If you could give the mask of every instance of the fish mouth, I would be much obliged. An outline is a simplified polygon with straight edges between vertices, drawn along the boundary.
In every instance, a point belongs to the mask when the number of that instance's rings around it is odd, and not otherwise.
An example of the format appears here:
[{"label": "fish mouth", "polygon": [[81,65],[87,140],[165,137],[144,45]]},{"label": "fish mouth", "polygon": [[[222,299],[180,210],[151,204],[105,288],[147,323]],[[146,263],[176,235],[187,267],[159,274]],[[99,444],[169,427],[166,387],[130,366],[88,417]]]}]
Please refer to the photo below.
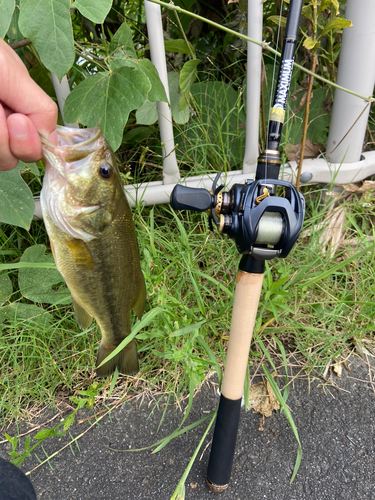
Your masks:
[{"label": "fish mouth", "polygon": [[42,151],[48,165],[59,172],[65,178],[68,164],[70,171],[81,168],[80,160],[84,160],[90,157],[90,155],[95,154],[106,143],[100,127],[81,129],[72,128],[61,126],[57,126],[56,130],[57,136],[57,146],[44,137],[40,135],[40,139],[42,144]]},{"label": "fish mouth", "polygon": [[102,134],[101,128],[97,127],[85,129],[80,129],[62,126],[58,125],[56,129],[57,133],[58,147],[46,138],[40,134],[39,134],[42,145],[53,150],[59,147],[67,147],[75,149],[85,148],[97,140]]}]

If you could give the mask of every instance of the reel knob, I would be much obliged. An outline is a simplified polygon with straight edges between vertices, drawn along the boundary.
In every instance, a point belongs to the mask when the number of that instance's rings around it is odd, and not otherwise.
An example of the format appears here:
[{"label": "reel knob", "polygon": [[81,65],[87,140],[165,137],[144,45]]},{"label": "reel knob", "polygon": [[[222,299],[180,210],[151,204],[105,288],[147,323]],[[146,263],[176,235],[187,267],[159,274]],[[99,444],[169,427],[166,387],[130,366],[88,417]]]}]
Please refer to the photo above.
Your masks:
[{"label": "reel knob", "polygon": [[200,212],[204,212],[211,208],[216,206],[216,196],[211,194],[209,191],[203,188],[193,188],[180,185],[176,185],[171,194],[171,199],[170,203],[173,209],[178,210],[192,210]]}]

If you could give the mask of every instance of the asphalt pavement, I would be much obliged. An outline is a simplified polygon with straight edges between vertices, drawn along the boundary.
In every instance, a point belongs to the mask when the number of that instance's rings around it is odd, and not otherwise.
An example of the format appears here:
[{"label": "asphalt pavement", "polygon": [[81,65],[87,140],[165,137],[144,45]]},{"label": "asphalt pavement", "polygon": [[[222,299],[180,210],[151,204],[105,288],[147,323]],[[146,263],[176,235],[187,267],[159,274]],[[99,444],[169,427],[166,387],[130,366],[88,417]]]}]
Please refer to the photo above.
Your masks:
[{"label": "asphalt pavement", "polygon": [[[205,483],[205,478],[213,427],[208,434],[186,481],[186,500],[211,500],[216,497],[225,500],[285,500],[362,500],[375,498],[375,381],[375,363],[369,364],[356,355],[349,359],[350,371],[344,369],[341,378],[331,375],[336,387],[317,377],[297,377],[292,384],[288,401],[302,444],[303,455],[297,478],[290,484],[297,451],[297,442],[284,415],[274,411],[272,417],[266,418],[263,431],[259,431],[261,416],[253,411],[242,411],[231,480],[228,490],[218,495],[210,491]],[[152,455],[149,450],[139,452],[115,451],[111,449],[129,450],[149,445],[172,433],[181,422],[182,414],[176,407],[155,406],[155,400],[144,398],[142,402],[138,399],[118,407],[89,429],[94,419],[73,426],[70,430],[71,436],[50,438],[45,441],[44,450],[48,456],[60,449],[74,437],[86,432],[82,437],[35,470],[30,476],[39,500],[90,500],[94,499],[123,500],[170,499],[194,452],[203,435],[207,422],[173,440],[160,452]],[[195,399],[187,424],[195,422],[213,411],[218,403],[217,386],[211,381],[207,381]],[[21,468],[25,472],[33,469],[40,463],[34,456],[25,460]],[[1,444],[0,456],[8,458],[9,444]],[[82,421],[93,413],[82,409],[78,420]],[[39,460],[45,459],[42,449],[37,449]]]}]

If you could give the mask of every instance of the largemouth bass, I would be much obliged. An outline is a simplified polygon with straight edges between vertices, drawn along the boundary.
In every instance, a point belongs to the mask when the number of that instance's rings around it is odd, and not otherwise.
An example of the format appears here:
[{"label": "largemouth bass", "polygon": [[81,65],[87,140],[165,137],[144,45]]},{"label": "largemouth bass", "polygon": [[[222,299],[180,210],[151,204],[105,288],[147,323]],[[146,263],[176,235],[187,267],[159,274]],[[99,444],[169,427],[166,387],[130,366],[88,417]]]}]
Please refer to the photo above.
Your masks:
[{"label": "largemouth bass", "polygon": [[[56,264],[71,292],[76,319],[81,329],[87,329],[94,317],[100,327],[102,338],[97,355],[96,366],[100,364],[121,342],[130,333],[131,309],[140,318],[143,313],[146,296],[145,282],[140,265],[139,251],[130,208],[123,189],[113,153],[99,128],[85,129],[76,129],[58,126],[58,147],[42,138],[43,153],[46,160],[46,168],[41,195],[41,207]],[[122,351],[97,370],[97,376],[109,376],[117,367],[122,374],[136,374],[139,368],[136,344],[133,339]]]}]

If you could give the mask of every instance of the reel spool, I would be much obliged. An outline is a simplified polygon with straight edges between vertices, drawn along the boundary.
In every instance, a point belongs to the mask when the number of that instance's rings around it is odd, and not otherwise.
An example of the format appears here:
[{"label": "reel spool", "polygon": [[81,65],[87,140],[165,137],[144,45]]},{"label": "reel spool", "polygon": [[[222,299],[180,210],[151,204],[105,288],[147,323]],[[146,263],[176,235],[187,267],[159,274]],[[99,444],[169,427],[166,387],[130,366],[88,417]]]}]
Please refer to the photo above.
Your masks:
[{"label": "reel spool", "polygon": [[290,183],[276,179],[248,181],[244,184],[235,184],[228,192],[222,191],[223,185],[216,187],[220,174],[216,176],[211,192],[202,188],[191,188],[180,185],[176,185],[171,194],[171,207],[177,210],[210,211],[211,227],[213,221],[220,232],[226,234],[235,241],[239,254],[251,254],[256,260],[269,260],[275,257],[285,258],[289,253],[297,240],[302,228],[305,210],[305,203],[303,195],[296,190]]}]

